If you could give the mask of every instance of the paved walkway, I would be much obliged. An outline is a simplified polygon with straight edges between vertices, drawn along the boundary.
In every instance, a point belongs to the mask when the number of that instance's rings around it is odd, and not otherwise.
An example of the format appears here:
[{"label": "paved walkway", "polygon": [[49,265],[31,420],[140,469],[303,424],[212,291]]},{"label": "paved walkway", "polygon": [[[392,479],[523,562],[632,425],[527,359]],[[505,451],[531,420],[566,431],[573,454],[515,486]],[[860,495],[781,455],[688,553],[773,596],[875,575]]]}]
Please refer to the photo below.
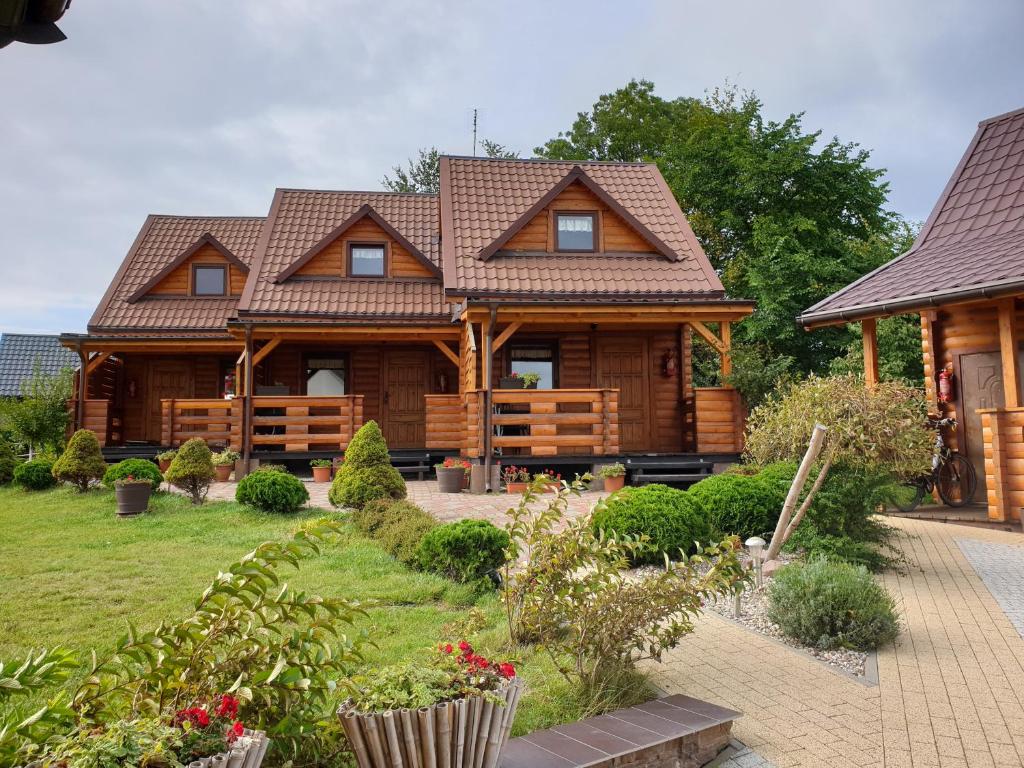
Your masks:
[{"label": "paved walkway", "polygon": [[[897,600],[905,628],[895,644],[878,652],[878,685],[870,685],[848,677],[788,647],[709,612],[698,623],[697,630],[666,658],[666,663],[652,666],[656,681],[665,691],[685,693],[745,712],[734,728],[734,737],[779,768],[790,766],[885,766],[889,768],[1011,768],[1024,765],[1024,640],[960,547],[997,544],[998,557],[1005,557],[1006,547],[1024,553],[1024,535],[917,520],[891,520],[907,534],[901,544],[911,563],[905,575],[887,574],[882,579]],[[1024,574],[1020,569],[1007,579],[1020,587]],[[988,554],[990,565],[998,558]]]}]

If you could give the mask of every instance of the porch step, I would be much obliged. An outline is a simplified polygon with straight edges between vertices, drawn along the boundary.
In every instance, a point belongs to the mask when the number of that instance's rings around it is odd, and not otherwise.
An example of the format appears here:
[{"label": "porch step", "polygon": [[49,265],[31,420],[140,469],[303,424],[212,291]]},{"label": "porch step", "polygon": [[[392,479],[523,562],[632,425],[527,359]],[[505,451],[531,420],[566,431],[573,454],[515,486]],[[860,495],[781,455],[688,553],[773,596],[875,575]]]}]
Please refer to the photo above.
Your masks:
[{"label": "porch step", "polygon": [[711,476],[710,472],[685,473],[667,474],[649,474],[640,472],[633,475],[633,485],[642,485],[654,483],[661,483],[665,484],[674,483],[688,483],[692,484]]}]

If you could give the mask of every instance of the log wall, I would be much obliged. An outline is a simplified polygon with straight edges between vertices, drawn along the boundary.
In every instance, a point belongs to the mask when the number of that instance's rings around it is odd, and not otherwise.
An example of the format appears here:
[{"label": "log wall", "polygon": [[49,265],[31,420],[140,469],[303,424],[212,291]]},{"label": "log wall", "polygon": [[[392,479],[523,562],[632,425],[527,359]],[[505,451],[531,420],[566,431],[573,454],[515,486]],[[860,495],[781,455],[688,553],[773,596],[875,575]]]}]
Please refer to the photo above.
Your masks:
[{"label": "log wall", "polygon": [[743,451],[744,416],[741,400],[736,390],[730,387],[700,388],[695,389],[697,451],[703,453],[731,453]]}]

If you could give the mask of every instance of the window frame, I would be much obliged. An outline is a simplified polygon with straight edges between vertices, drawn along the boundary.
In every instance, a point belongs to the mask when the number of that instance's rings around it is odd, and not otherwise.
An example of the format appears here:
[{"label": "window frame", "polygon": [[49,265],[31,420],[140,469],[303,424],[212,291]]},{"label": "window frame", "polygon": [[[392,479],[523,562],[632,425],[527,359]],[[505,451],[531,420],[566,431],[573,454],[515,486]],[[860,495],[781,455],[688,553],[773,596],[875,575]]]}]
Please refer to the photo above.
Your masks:
[{"label": "window frame", "polygon": [[[599,212],[595,210],[554,210],[553,215],[553,229],[554,251],[560,253],[599,253],[599,225],[600,219]],[[590,217],[592,221],[592,234],[593,240],[591,248],[561,248],[559,242],[559,220],[560,216]]]},{"label": "window frame", "polygon": [[514,343],[508,343],[507,352],[504,356],[504,366],[505,376],[512,376],[513,350],[545,347],[551,349],[552,381],[551,390],[556,390],[560,388],[560,341],[556,338],[539,338],[534,340],[526,339],[519,339]]},{"label": "window frame", "polygon": [[[390,261],[389,252],[390,250],[388,241],[347,241],[346,246],[346,277],[356,279],[379,279],[388,277],[389,272]],[[353,248],[380,248],[382,251],[382,273],[378,275],[358,275],[353,272]]]},{"label": "window frame", "polygon": [[[306,349],[302,352],[300,378],[301,384],[300,389],[303,396],[308,396],[309,365],[311,360],[318,358],[327,359],[334,358],[343,361],[344,369],[343,381],[346,395],[352,394],[352,364],[351,355],[348,350],[333,348],[317,350]],[[319,368],[315,370],[332,370]]]},{"label": "window frame", "polygon": [[[191,289],[190,294],[195,297],[205,298],[212,297],[222,297],[230,295],[230,274],[228,265],[215,263],[193,263],[191,271]],[[221,293],[198,293],[198,287],[197,274],[200,269],[219,269],[224,277],[222,283],[223,287]]]}]

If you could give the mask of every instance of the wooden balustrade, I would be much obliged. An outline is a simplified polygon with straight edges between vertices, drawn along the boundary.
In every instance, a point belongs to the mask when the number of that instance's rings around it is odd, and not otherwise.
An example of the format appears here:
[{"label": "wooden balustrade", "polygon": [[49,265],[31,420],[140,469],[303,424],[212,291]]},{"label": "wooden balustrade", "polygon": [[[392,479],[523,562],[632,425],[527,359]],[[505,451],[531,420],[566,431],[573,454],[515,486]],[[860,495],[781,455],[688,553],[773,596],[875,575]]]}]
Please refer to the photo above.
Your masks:
[{"label": "wooden balustrade", "polygon": [[465,406],[462,396],[455,394],[445,395],[425,395],[426,448],[442,450],[463,449],[466,437]]},{"label": "wooden balustrade", "polygon": [[199,438],[215,445],[227,446],[237,451],[241,448],[241,429],[244,398],[228,399],[161,399],[162,420],[161,441],[163,445],[176,447],[190,439]]},{"label": "wooden balustrade", "polygon": [[737,391],[730,387],[695,388],[695,407],[697,451],[701,453],[735,453],[743,450],[743,436],[745,417],[743,406]]},{"label": "wooden balustrade", "polygon": [[354,434],[363,424],[363,395],[358,395],[316,397],[298,396],[253,396],[253,432],[251,440],[255,450],[269,446],[283,446],[284,451],[299,451],[336,449],[344,450]]}]

